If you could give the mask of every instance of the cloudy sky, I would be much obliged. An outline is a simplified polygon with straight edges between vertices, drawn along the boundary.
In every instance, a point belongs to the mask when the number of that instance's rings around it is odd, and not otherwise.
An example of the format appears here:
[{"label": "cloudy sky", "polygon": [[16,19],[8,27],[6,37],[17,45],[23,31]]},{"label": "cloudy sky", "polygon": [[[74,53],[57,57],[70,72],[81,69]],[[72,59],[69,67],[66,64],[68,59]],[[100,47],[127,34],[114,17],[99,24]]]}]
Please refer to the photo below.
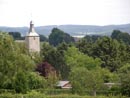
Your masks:
[{"label": "cloudy sky", "polygon": [[10,26],[14,27],[21,26],[28,26],[30,20],[33,20],[36,26],[53,25],[72,24],[91,25],[101,25],[120,24],[125,24],[130,23],[130,0],[0,0],[0,26]]}]

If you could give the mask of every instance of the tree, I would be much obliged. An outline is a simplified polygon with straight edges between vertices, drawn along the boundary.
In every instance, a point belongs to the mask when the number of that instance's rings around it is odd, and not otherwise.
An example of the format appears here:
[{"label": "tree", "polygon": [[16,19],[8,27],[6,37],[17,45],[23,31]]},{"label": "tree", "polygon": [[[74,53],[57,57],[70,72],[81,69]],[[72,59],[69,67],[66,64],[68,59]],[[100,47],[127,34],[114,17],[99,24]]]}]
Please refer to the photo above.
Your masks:
[{"label": "tree", "polygon": [[121,81],[121,91],[123,95],[130,96],[130,71],[128,72],[126,73],[128,74],[122,74],[120,75]]},{"label": "tree", "polygon": [[87,42],[87,40],[85,39],[84,39],[80,40],[80,41],[76,43],[76,47],[80,50],[79,51],[90,56],[92,55],[92,51],[93,45],[94,43],[90,41],[91,42]]},{"label": "tree", "polygon": [[118,39],[118,34],[119,36],[122,32],[119,30],[113,30],[111,37],[113,39]]},{"label": "tree", "polygon": [[125,44],[124,46],[122,42],[122,44],[117,41],[117,40],[109,38],[110,37],[104,37],[96,41],[95,45],[94,46],[92,52],[93,50],[92,56],[94,57],[98,57],[103,61],[102,66],[103,67],[107,67],[111,72],[116,71],[121,67],[124,61],[123,60],[125,53]]},{"label": "tree", "polygon": [[18,72],[15,77],[14,80],[13,87],[17,93],[25,93],[29,90],[28,85],[28,80],[25,73],[21,72]]},{"label": "tree", "polygon": [[44,41],[48,41],[48,40],[45,36],[40,34],[40,41],[43,42]]},{"label": "tree", "polygon": [[120,77],[121,87],[121,92],[123,95],[130,96],[130,64],[128,63],[126,64],[119,69],[118,73]]},{"label": "tree", "polygon": [[44,61],[46,61],[52,65],[56,70],[57,74],[61,75],[62,79],[66,79],[68,75],[67,76],[68,68],[65,63],[64,57],[64,53],[67,49],[68,45],[66,43],[62,43],[60,44],[56,47],[54,47],[48,44],[49,43],[44,43],[43,46],[42,51],[41,51],[44,58]]},{"label": "tree", "polygon": [[24,37],[22,37],[20,32],[9,32],[9,36],[10,35],[16,40],[24,40]]},{"label": "tree", "polygon": [[54,67],[47,62],[42,62],[41,64],[37,65],[36,72],[37,70],[40,74],[41,75],[47,78],[50,74],[51,75],[55,77],[56,75],[56,71]]},{"label": "tree", "polygon": [[95,35],[91,35],[93,36],[87,35],[83,38],[86,40],[86,41],[90,43],[91,42],[92,43],[96,41],[97,40],[103,36]]},{"label": "tree", "polygon": [[52,31],[52,32],[49,37],[49,43],[52,45],[56,46],[60,43],[64,42],[69,43],[74,42],[74,39],[68,34],[57,28],[53,28]]},{"label": "tree", "polygon": [[27,76],[28,83],[28,87],[30,90],[35,89],[41,89],[39,88],[45,89],[47,86],[47,80],[43,77],[38,74],[40,73],[32,72],[28,72],[26,76]]},{"label": "tree", "polygon": [[88,69],[92,69],[98,66],[100,66],[101,62],[100,59],[96,58],[95,59],[86,55],[86,54],[81,53],[76,47],[72,46],[73,47],[69,47],[67,51],[65,53],[65,61],[68,67],[69,65],[70,68],[77,67],[86,67]]},{"label": "tree", "polygon": [[86,93],[86,90],[92,91],[93,95],[96,96],[96,91],[102,88],[103,84],[103,81],[102,76],[100,72],[100,69],[97,69],[89,70],[84,67],[76,67],[74,68],[73,68],[70,74],[70,80],[72,84],[72,89],[73,93],[84,94]]},{"label": "tree", "polygon": [[18,72],[23,72],[34,71],[35,65],[34,67],[35,63],[28,54],[22,53],[20,47],[18,47],[18,45],[14,42],[13,38],[6,33],[1,33],[0,31],[0,52],[1,50],[0,55],[0,77],[2,80],[0,82],[0,88],[5,88],[9,89],[13,88],[12,85],[13,78],[17,75]]},{"label": "tree", "polygon": [[26,92],[33,89],[37,89],[42,88],[43,89],[47,87],[47,82],[44,77],[40,76],[38,73],[34,72],[18,72],[14,78],[13,79],[12,84],[12,88],[15,89],[16,92],[19,93],[28,93]]},{"label": "tree", "polygon": [[130,43],[130,35],[128,33],[122,32],[118,30],[114,30],[112,33],[111,37],[114,39],[118,40],[119,41],[123,41],[124,43],[129,45]]}]

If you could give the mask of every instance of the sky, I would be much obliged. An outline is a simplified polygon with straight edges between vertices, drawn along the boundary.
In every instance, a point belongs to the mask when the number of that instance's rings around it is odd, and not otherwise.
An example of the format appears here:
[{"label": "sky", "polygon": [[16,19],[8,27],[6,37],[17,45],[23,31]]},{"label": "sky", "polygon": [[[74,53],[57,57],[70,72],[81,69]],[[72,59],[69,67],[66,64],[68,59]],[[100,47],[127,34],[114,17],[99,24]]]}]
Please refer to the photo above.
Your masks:
[{"label": "sky", "polygon": [[29,26],[29,23],[32,19],[34,21],[35,25],[36,26],[55,25],[73,24],[80,25],[110,25],[115,24],[113,25],[122,24],[126,24],[130,23],[130,0],[0,0],[0,26],[5,26],[18,27]]}]

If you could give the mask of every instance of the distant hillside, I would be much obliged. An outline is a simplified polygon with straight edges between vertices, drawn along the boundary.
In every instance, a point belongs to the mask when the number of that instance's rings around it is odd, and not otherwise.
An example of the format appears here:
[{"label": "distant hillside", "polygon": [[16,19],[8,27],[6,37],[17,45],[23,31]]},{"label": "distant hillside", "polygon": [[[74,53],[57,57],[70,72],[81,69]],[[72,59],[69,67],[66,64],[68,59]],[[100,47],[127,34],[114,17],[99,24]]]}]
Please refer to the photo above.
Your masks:
[{"label": "distant hillside", "polygon": [[[110,36],[112,31],[116,29],[121,30],[121,31],[130,33],[130,24],[125,24],[123,25],[113,25],[103,26],[87,25],[62,25],[56,26],[58,25],[43,26],[35,27],[36,32],[40,34],[42,34],[46,36],[48,36],[51,32],[51,30],[55,27],[56,27],[64,31],[72,36],[77,36],[89,34],[87,35],[106,35]],[[28,31],[28,27],[0,27],[0,31],[11,32],[20,32],[24,37]]]}]

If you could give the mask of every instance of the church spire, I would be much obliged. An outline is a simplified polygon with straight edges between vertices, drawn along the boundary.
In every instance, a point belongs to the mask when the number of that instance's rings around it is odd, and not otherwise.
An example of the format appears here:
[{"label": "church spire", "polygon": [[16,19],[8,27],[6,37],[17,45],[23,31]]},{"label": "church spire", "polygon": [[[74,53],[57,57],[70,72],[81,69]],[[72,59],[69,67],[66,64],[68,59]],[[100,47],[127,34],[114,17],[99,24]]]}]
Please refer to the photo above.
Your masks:
[{"label": "church spire", "polygon": [[33,21],[30,21],[30,26],[29,31],[27,35],[28,36],[39,36],[36,32],[34,28],[34,25]]},{"label": "church spire", "polygon": [[34,33],[35,32],[34,25],[33,21],[30,21],[30,26],[29,33]]},{"label": "church spire", "polygon": [[29,31],[26,36],[25,39],[26,45],[30,53],[31,52],[38,52],[39,54],[40,50],[40,39],[39,34],[35,32],[34,25],[34,24],[31,20],[30,22],[30,26]]}]

